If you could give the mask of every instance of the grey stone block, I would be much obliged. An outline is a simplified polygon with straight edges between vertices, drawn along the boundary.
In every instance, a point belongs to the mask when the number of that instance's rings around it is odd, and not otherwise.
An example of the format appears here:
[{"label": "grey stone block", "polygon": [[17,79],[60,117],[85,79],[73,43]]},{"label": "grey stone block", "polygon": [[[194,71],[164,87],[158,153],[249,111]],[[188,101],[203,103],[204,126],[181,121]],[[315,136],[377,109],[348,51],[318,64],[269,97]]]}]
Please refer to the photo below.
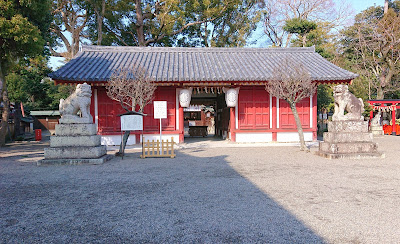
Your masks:
[{"label": "grey stone block", "polygon": [[352,153],[338,154],[322,152],[316,152],[317,155],[330,159],[338,159],[342,158],[351,159],[366,159],[381,158],[385,158],[385,154],[380,152],[370,153]]},{"label": "grey stone block", "polygon": [[354,153],[373,153],[377,152],[377,144],[372,142],[357,142],[337,143],[321,142],[319,146],[319,151],[322,152],[337,154]]},{"label": "grey stone block", "polygon": [[92,116],[88,117],[81,117],[70,115],[64,115],[59,119],[59,123],[62,124],[86,124],[93,123],[93,119]]},{"label": "grey stone block", "polygon": [[78,147],[82,146],[83,147],[93,147],[100,146],[101,144],[101,136],[99,135],[94,135],[90,136],[51,136],[50,139],[50,147]]},{"label": "grey stone block", "polygon": [[76,159],[44,159],[40,160],[37,162],[37,166],[57,165],[81,165],[86,164],[93,165],[102,164],[112,159],[114,157],[111,155],[105,155],[101,157],[93,159],[82,159],[84,158]]},{"label": "grey stone block", "polygon": [[323,137],[325,142],[335,143],[348,142],[372,142],[373,138],[372,134],[367,132],[352,133],[348,133],[328,132],[324,132]]},{"label": "grey stone block", "polygon": [[363,121],[351,120],[349,121],[332,121],[328,122],[328,131],[331,132],[340,132],[338,133],[345,132],[368,132],[368,121]]},{"label": "grey stone block", "polygon": [[91,147],[55,147],[45,148],[44,151],[44,155],[45,159],[90,159],[99,158],[106,154],[107,153],[106,148],[106,146],[102,145],[103,146]]},{"label": "grey stone block", "polygon": [[55,127],[55,134],[58,136],[69,136],[88,135],[96,135],[97,133],[97,129],[95,124],[56,124]]}]

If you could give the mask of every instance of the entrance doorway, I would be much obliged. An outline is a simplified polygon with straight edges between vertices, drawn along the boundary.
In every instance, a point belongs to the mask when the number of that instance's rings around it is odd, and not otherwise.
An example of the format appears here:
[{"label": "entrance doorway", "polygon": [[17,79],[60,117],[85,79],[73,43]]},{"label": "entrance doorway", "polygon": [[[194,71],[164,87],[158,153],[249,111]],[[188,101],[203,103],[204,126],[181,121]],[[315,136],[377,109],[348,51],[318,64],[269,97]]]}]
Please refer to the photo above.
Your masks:
[{"label": "entrance doorway", "polygon": [[184,108],[184,130],[185,142],[203,140],[217,140],[226,139],[228,136],[230,113],[225,101],[225,95],[220,88],[204,88],[194,88],[192,94],[190,106],[188,108]]}]

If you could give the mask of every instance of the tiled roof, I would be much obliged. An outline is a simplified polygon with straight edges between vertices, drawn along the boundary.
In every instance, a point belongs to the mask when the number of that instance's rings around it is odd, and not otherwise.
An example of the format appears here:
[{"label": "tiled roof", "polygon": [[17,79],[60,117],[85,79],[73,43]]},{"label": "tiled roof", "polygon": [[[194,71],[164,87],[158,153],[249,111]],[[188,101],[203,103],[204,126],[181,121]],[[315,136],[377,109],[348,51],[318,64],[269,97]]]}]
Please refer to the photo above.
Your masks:
[{"label": "tiled roof", "polygon": [[313,80],[326,81],[351,80],[358,76],[331,63],[316,53],[313,47],[309,48],[192,48],[170,47],[127,47],[105,46],[83,46],[81,51],[71,61],[49,76],[56,80],[63,81],[107,81],[115,69],[123,67],[131,67],[138,63],[146,69],[151,79],[157,82],[211,82],[216,81],[220,82],[241,81],[267,81],[272,78],[274,67],[280,64],[286,57],[290,57],[301,62],[309,71]]}]

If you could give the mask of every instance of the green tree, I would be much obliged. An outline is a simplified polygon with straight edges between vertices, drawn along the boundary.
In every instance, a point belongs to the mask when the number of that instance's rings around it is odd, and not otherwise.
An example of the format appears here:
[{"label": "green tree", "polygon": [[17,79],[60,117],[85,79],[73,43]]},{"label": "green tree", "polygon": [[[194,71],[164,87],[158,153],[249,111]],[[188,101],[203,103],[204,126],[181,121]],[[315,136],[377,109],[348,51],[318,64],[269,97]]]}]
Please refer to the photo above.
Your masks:
[{"label": "green tree", "polygon": [[[65,57],[67,60],[72,59],[79,50],[79,46],[84,36],[85,38],[84,30],[87,26],[87,24],[92,13],[87,10],[91,10],[90,6],[86,0],[52,0],[52,13],[54,17],[51,23],[52,43],[49,43],[49,47],[52,55],[56,57]],[[67,50],[59,49],[63,51],[56,51],[52,46],[63,47]],[[66,32],[70,33],[71,39],[64,33]]]},{"label": "green tree", "polygon": [[317,24],[315,22],[304,19],[298,18],[292,18],[294,19],[287,20],[284,25],[283,30],[293,34],[297,34],[302,41],[302,47],[306,47],[307,36],[311,31],[316,29],[317,28]]},{"label": "green tree", "polygon": [[28,59],[22,59],[19,64],[14,67],[12,72],[6,77],[7,85],[9,93],[9,101],[18,103],[22,102],[27,110],[54,109],[58,108],[59,99],[64,98],[70,94],[69,90],[64,91],[60,87],[60,85],[55,85],[54,81],[45,78],[51,71],[51,69],[47,67],[47,62],[46,58],[42,56]]},{"label": "green tree", "polygon": [[88,0],[96,13],[96,17],[91,19],[87,33],[88,37],[94,42],[98,42],[101,24],[101,43],[105,45],[149,46],[231,46],[244,45],[246,38],[255,28],[255,24],[260,16],[256,10],[258,6],[256,0],[246,1],[235,0],[231,1],[225,0],[209,0],[205,1],[191,0],[165,0],[161,1],[149,0],[124,0],[114,1]]},{"label": "green tree", "polygon": [[388,94],[392,94],[400,89],[398,82],[400,75],[400,30],[398,27],[400,24],[400,17],[398,12],[399,0],[389,4],[389,9],[385,15],[382,7],[371,7],[356,16],[354,25],[344,30],[342,42],[344,56],[353,64],[353,68],[366,79],[368,80],[368,98],[384,99]]},{"label": "green tree", "polygon": [[25,58],[29,56],[34,56],[43,52],[45,40],[48,36],[46,26],[46,20],[50,18],[49,8],[49,1],[39,0],[18,0],[12,1],[0,0],[0,74],[1,92],[0,103],[3,103],[2,117],[0,127],[0,145],[4,147],[9,114],[9,101],[7,85],[5,77],[9,72],[10,68],[14,65],[17,60]]}]

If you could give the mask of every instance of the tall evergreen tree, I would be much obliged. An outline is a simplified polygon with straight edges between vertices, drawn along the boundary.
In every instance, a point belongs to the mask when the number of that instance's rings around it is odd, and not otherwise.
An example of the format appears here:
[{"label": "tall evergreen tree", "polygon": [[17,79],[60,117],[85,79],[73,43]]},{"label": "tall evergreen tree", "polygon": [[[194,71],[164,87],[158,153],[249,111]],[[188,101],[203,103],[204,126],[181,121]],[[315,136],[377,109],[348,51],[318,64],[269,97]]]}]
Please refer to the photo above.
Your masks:
[{"label": "tall evergreen tree", "polygon": [[49,2],[45,0],[16,0],[14,1],[0,0],[0,77],[1,91],[0,102],[3,106],[0,128],[0,146],[4,146],[8,124],[9,110],[9,102],[7,84],[5,81],[5,77],[9,72],[10,67],[19,59],[26,58],[30,56],[34,56],[43,52],[45,40],[49,38],[47,30],[48,25],[51,21],[50,8]]}]

